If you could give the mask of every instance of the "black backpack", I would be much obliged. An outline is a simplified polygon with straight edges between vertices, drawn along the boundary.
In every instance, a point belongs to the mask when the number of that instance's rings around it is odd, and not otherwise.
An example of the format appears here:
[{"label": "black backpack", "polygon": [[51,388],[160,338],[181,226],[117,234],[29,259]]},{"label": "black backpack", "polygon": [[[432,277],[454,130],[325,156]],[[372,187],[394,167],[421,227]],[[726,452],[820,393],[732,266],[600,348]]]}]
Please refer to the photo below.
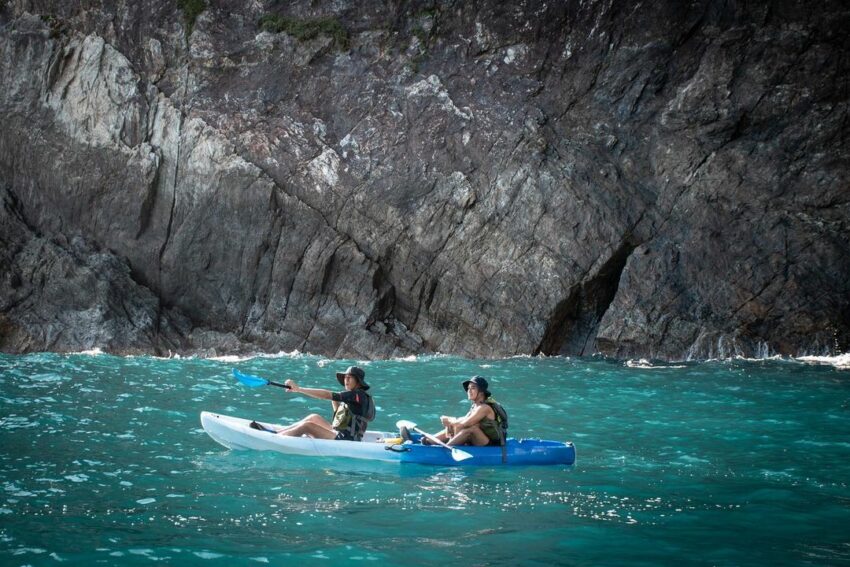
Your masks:
[{"label": "black backpack", "polygon": [[362,417],[369,422],[373,421],[376,416],[376,407],[374,402],[372,398],[369,394],[362,390],[361,391],[365,396],[365,402],[361,405],[362,409]]},{"label": "black backpack", "polygon": [[496,421],[499,426],[500,438],[500,445],[502,448],[502,459],[503,463],[507,462],[507,455],[506,444],[509,421],[507,412],[501,404],[492,399],[488,399],[486,402],[493,410],[496,417]]},{"label": "black backpack", "polygon": [[486,403],[493,409],[496,417],[496,420],[500,427],[502,440],[500,440],[503,445],[507,437],[507,432],[509,421],[507,412],[501,404],[489,398]]}]

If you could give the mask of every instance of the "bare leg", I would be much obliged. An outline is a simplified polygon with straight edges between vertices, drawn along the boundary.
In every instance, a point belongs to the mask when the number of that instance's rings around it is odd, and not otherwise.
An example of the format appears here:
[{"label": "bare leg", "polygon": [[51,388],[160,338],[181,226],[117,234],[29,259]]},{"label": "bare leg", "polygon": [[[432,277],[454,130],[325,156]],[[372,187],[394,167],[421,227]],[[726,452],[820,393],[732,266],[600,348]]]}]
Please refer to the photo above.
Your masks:
[{"label": "bare leg", "polygon": [[313,438],[322,439],[333,439],[337,436],[337,432],[332,429],[326,428],[316,423],[310,422],[304,422],[293,426],[285,432],[279,432],[280,435],[299,437],[299,436],[306,435]]},{"label": "bare leg", "polygon": [[489,444],[490,440],[477,425],[475,425],[468,428],[462,429],[455,434],[448,442],[449,445],[465,445],[484,446]]},{"label": "bare leg", "polygon": [[309,422],[318,423],[316,424],[331,426],[324,418],[317,414],[311,414],[293,424],[289,426],[280,429],[277,433],[282,433],[295,428],[305,423]]},{"label": "bare leg", "polygon": [[295,436],[308,435],[312,437],[327,439],[331,439],[335,437],[337,433],[333,429],[330,423],[322,417],[317,414],[311,414],[292,425],[282,429],[276,433],[286,436]]},{"label": "bare leg", "polygon": [[[452,436],[448,428],[441,431],[434,435],[434,437],[446,443]],[[422,436],[422,444],[427,445],[435,445],[435,443],[427,438]]]}]

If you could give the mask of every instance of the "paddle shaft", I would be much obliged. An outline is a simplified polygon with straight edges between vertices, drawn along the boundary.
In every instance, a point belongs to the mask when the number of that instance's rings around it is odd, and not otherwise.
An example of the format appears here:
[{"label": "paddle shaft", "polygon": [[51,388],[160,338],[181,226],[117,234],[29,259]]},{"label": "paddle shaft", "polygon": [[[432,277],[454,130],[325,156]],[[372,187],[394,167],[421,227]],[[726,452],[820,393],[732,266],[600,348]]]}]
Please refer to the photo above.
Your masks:
[{"label": "paddle shaft", "polygon": [[452,457],[455,461],[461,461],[473,458],[473,455],[461,449],[443,442],[434,436],[423,431],[417,427],[412,428],[421,434],[431,441],[436,443],[446,449],[450,450]]},{"label": "paddle shaft", "polygon": [[442,441],[436,437],[424,431],[417,427],[413,427],[414,431],[415,431],[421,434],[426,438],[435,443],[447,449],[454,450],[455,448]]},{"label": "paddle shaft", "polygon": [[455,461],[461,461],[473,458],[473,455],[456,447],[451,446],[432,435],[418,428],[416,424],[410,421],[404,420],[400,420],[395,424],[399,429],[404,428],[411,429],[421,434],[425,438],[443,448],[450,450],[452,457]]},{"label": "paddle shaft", "polygon": [[284,388],[290,391],[291,387],[285,384],[280,383],[268,380],[268,384],[271,385],[283,388]]}]

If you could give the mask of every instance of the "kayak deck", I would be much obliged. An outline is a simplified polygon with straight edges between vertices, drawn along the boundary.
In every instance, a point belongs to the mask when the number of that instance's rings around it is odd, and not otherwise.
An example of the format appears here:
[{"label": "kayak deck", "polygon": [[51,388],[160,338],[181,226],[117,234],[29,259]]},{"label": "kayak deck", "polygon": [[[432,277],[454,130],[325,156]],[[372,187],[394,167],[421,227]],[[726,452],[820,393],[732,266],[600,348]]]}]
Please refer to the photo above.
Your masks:
[{"label": "kayak deck", "polygon": [[[465,446],[458,447],[474,457],[463,461],[454,461],[450,450],[443,447],[406,442],[402,443],[395,432],[368,431],[361,442],[316,439],[308,437],[290,437],[250,428],[251,420],[207,412],[201,412],[201,424],[211,438],[225,447],[235,450],[262,450],[290,454],[327,457],[342,457],[404,463],[409,462],[433,465],[523,465],[574,464],[576,455],[574,444],[534,439],[508,439],[506,446],[506,462],[503,463],[502,447],[494,446],[481,447]],[[258,422],[265,428],[274,430],[280,427],[273,424]]]}]

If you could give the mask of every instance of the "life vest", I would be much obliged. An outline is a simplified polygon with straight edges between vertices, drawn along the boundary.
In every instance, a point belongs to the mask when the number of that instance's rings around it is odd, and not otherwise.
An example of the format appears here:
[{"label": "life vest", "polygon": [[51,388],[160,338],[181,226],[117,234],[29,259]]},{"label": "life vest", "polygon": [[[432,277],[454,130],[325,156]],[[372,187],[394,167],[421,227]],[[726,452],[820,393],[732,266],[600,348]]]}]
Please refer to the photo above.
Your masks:
[{"label": "life vest", "polygon": [[352,440],[360,441],[368,426],[368,423],[374,420],[376,414],[375,405],[370,395],[363,390],[359,389],[355,391],[362,401],[360,405],[361,415],[355,414],[345,402],[339,402],[333,417],[332,428],[339,432],[347,432]]},{"label": "life vest", "polygon": [[488,405],[494,410],[495,420],[486,420],[494,423],[495,427],[494,428],[498,436],[498,440],[499,444],[502,448],[502,461],[507,463],[507,455],[506,446],[508,423],[509,423],[507,413],[503,406],[492,398],[488,398],[484,403]]}]

